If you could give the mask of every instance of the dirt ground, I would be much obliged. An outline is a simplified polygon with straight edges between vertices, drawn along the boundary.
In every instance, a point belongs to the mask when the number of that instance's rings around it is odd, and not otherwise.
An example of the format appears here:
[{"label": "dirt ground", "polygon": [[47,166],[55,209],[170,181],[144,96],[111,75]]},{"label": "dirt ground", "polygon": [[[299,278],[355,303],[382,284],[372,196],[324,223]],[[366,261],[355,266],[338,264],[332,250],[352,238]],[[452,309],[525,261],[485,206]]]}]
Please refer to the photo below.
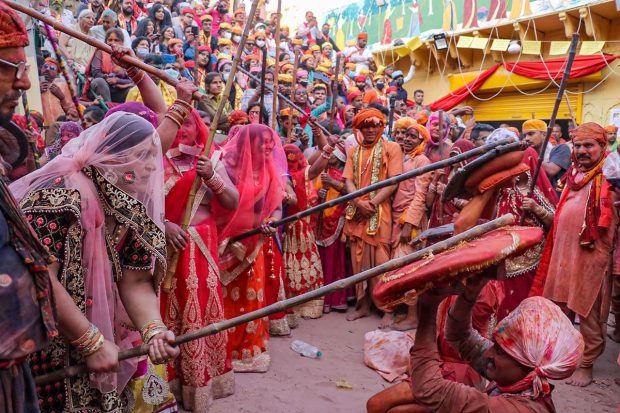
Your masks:
[{"label": "dirt ground", "polygon": [[[272,362],[270,370],[264,374],[252,373],[236,374],[236,393],[225,399],[216,400],[210,413],[258,413],[262,412],[277,413],[365,413],[365,404],[369,396],[391,385],[363,364],[363,337],[366,332],[375,329],[379,320],[377,316],[347,323],[343,314],[333,312],[317,320],[303,320],[290,337],[272,338],[270,342]],[[620,377],[620,367],[615,363],[620,350],[620,345],[608,340],[606,351],[595,367],[596,383],[586,388],[577,388],[558,382],[554,394],[554,400],[558,413],[620,413],[620,387],[614,383],[614,378]],[[289,348],[292,339],[300,339],[318,347],[325,353],[320,360],[300,357]],[[342,378],[352,386],[351,390],[338,388],[335,382]]]}]

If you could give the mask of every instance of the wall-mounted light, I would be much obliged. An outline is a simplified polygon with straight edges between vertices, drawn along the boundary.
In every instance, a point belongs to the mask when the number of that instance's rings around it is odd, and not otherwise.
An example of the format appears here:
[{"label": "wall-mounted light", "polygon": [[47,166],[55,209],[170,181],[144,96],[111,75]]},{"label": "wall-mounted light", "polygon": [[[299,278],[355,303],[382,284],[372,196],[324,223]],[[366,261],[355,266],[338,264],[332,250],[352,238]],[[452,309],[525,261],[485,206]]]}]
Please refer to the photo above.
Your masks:
[{"label": "wall-mounted light", "polygon": [[440,33],[442,34],[437,34],[433,35],[435,46],[437,50],[443,50],[448,48],[448,46],[445,33]]}]

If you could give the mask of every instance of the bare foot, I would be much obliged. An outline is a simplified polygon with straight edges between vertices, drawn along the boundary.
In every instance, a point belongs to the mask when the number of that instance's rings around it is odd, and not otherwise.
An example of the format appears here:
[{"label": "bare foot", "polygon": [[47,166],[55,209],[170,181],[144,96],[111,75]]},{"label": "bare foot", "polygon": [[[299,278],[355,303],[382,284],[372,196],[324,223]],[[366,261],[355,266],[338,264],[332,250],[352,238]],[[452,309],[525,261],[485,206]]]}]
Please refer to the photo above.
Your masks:
[{"label": "bare foot", "polygon": [[579,367],[567,381],[565,382],[570,385],[581,387],[585,387],[592,383],[593,378],[592,373],[592,368],[585,368]]},{"label": "bare foot", "polygon": [[416,329],[418,325],[417,320],[411,320],[408,318],[406,318],[401,321],[392,325],[392,329],[398,331],[406,331],[414,329]]},{"label": "bare foot", "polygon": [[346,319],[348,321],[352,321],[356,320],[360,318],[367,317],[369,314],[369,312],[364,310],[355,310],[354,312],[347,314]]},{"label": "bare foot", "polygon": [[617,343],[620,343],[620,325],[613,330],[613,332],[608,332],[607,334],[610,339]]},{"label": "bare foot", "polygon": [[394,317],[393,313],[384,313],[384,314],[380,322],[379,327],[381,329],[385,329],[391,327],[394,323]]}]

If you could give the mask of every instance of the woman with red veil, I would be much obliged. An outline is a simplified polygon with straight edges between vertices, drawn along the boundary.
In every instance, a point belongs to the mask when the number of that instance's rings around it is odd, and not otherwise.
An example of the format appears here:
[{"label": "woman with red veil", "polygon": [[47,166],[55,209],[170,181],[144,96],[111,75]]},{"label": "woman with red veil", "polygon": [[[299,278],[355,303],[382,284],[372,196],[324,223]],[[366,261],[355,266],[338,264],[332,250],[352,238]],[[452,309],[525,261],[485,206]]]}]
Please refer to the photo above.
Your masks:
[{"label": "woman with red veil", "polygon": [[[193,110],[179,130],[175,140],[165,157],[166,235],[169,251],[179,254],[175,274],[168,274],[162,286],[161,309],[164,320],[169,329],[178,335],[189,333],[225,319],[218,258],[218,229],[214,217],[222,211],[236,209],[238,202],[238,192],[232,183],[220,158],[221,151],[211,148],[209,157],[199,156],[202,152],[209,132],[196,110]],[[168,377],[177,400],[182,402],[185,409],[193,411],[207,411],[213,399],[225,397],[235,392],[230,349],[226,332],[221,332],[188,343],[181,347],[181,354],[174,364],[169,366]],[[192,185],[197,176],[202,180],[191,209],[192,213],[189,227],[185,233],[180,226],[187,206]]]},{"label": "woman with red veil", "polygon": [[[272,238],[276,230],[267,223],[281,218],[281,208],[285,193],[287,164],[279,135],[266,125],[251,124],[241,127],[223,148],[223,161],[229,175],[239,193],[239,205],[235,211],[223,211],[216,215],[220,230],[221,246],[220,267],[223,290],[225,315],[228,319],[263,308],[276,299],[266,296],[274,291],[273,287],[268,287],[268,283],[276,281],[280,275],[276,260],[277,246]],[[269,324],[267,319],[259,319],[228,330],[229,343],[232,349],[233,369],[237,372],[266,372],[270,363],[269,349]],[[228,239],[258,227],[262,227],[262,234],[234,242]]]},{"label": "woman with red veil", "polygon": [[[286,225],[283,238],[283,249],[287,296],[291,297],[299,295],[323,286],[323,272],[314,232],[316,221],[309,216]],[[288,169],[291,177],[297,200],[296,204],[289,204],[288,213],[292,215],[316,205],[318,197],[312,181],[324,170],[334,148],[328,144],[324,146],[320,157],[310,166],[299,147],[293,144],[288,144],[283,147],[287,157]],[[298,306],[294,310],[295,316],[300,316],[304,318],[320,318],[323,312],[323,297]]]}]

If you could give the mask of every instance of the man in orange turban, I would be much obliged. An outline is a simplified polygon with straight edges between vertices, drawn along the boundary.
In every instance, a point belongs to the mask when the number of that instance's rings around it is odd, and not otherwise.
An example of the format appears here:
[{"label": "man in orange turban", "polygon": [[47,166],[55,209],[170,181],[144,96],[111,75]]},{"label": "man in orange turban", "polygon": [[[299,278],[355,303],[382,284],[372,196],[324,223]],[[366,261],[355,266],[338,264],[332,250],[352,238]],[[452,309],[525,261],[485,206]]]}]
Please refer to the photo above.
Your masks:
[{"label": "man in orange turban", "polygon": [[[347,191],[351,192],[402,173],[403,163],[402,151],[397,143],[386,141],[382,136],[386,123],[385,117],[379,110],[368,108],[360,111],[352,120],[353,131],[358,144],[348,150],[346,163],[343,175]],[[390,259],[390,244],[392,225],[392,210],[390,197],[397,187],[393,186],[375,191],[354,200],[347,206],[344,232],[349,240],[352,259],[353,272],[358,273],[384,263]],[[367,282],[359,283],[356,287],[357,302],[356,311],[346,316],[349,321],[370,315],[370,293],[376,283],[376,279],[372,279]],[[392,321],[391,315],[387,313],[381,323],[382,326],[390,325]]]},{"label": "man in orange turban", "polygon": [[618,144],[617,140],[617,136],[618,128],[613,125],[609,125],[605,127],[605,128],[607,135],[607,148],[609,151],[613,151],[617,150]]},{"label": "man in orange turban", "polygon": [[566,174],[566,186],[556,210],[553,228],[545,244],[540,266],[529,295],[541,294],[580,316],[580,331],[585,341],[584,356],[579,368],[567,383],[577,386],[588,386],[592,381],[592,370],[594,362],[604,351],[606,336],[606,326],[609,304],[605,305],[605,293],[611,283],[612,273],[609,268],[615,244],[615,238],[618,219],[611,209],[616,196],[609,189],[602,171],[607,143],[606,129],[595,123],[588,122],[570,132],[573,144],[573,162]]},{"label": "man in orange turban", "polygon": [[357,43],[352,46],[347,48],[344,53],[346,58],[348,62],[356,64],[356,74],[359,74],[361,70],[369,70],[369,64],[374,61],[371,52],[367,47],[368,39],[368,33],[359,33],[357,37]]},{"label": "man in orange turban", "polygon": [[[553,146],[548,142],[544,155],[543,168],[552,184],[554,188],[571,165],[571,150],[570,146],[566,144],[562,144]],[[544,121],[536,119],[532,119],[523,123],[522,127],[523,139],[531,145],[535,149],[539,151],[545,139],[547,131],[547,125]]]}]

